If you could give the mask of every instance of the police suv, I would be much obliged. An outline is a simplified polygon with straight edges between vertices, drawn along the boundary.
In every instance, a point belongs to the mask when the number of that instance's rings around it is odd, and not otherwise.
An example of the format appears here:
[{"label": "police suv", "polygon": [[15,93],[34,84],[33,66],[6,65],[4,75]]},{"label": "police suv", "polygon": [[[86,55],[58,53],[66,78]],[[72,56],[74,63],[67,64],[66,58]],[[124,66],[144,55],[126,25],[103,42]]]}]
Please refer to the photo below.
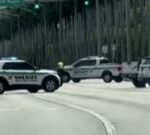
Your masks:
[{"label": "police suv", "polygon": [[46,91],[44,92],[53,92],[61,86],[61,81],[56,71],[48,70],[41,70],[37,69],[33,66],[27,62],[23,60],[19,60],[15,58],[16,59],[8,58],[4,59],[1,59],[0,62],[0,94],[7,90],[20,89],[26,89],[30,92],[32,93],[39,92],[37,91],[42,88]]},{"label": "police suv", "polygon": [[114,80],[117,82],[121,82],[122,80],[121,74],[122,68],[122,66],[118,64],[112,63],[110,63],[108,59],[104,57],[90,56],[85,58],[80,59],[71,65],[67,66],[64,66],[64,67],[61,74],[62,80],[64,82],[69,82],[71,80],[76,83],[80,82],[83,79],[102,78],[104,81],[104,82],[108,83]]}]

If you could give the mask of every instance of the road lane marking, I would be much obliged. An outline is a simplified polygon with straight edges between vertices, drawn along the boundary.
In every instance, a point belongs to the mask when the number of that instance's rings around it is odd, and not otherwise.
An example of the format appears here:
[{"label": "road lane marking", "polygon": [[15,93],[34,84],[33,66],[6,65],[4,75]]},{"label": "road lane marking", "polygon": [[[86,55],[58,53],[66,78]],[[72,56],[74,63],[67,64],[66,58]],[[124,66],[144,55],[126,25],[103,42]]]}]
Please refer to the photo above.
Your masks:
[{"label": "road lane marking", "polygon": [[45,98],[47,97],[36,96],[38,95],[34,96],[35,97],[39,98],[46,101],[51,102],[62,105],[75,109],[80,111],[85,112],[95,117],[99,120],[101,121],[105,128],[106,129],[107,135],[116,135],[116,133],[114,125],[105,117],[97,113],[92,110],[79,106],[71,104],[65,103],[59,102],[61,101],[57,101],[50,99]]}]

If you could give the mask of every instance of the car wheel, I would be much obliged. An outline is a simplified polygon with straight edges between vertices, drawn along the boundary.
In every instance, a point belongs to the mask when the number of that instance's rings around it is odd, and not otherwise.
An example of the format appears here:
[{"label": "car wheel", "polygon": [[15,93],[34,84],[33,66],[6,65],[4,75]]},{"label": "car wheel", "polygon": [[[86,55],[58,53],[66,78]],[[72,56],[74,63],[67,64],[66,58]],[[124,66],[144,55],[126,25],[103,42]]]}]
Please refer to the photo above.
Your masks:
[{"label": "car wheel", "polygon": [[43,85],[45,92],[53,92],[58,88],[58,84],[56,80],[52,78],[47,79],[45,80]]},{"label": "car wheel", "polygon": [[81,80],[82,79],[78,79],[76,78],[77,79],[73,79],[71,80],[75,83],[79,83]]},{"label": "car wheel", "polygon": [[137,88],[145,88],[146,86],[146,84],[144,82],[140,81],[137,79],[133,79],[132,81],[133,85]]},{"label": "car wheel", "polygon": [[33,88],[27,90],[31,93],[37,93],[39,89]]},{"label": "car wheel", "polygon": [[109,83],[111,82],[113,78],[111,74],[112,73],[107,72],[109,73],[104,73],[102,77],[104,82]]},{"label": "car wheel", "polygon": [[5,90],[5,86],[3,82],[1,80],[0,83],[0,94],[3,94]]},{"label": "car wheel", "polygon": [[70,81],[70,75],[66,73],[62,74],[61,78],[62,82],[67,83]]},{"label": "car wheel", "polygon": [[118,83],[122,82],[123,80],[124,79],[120,76],[116,77],[114,77],[114,81]]}]

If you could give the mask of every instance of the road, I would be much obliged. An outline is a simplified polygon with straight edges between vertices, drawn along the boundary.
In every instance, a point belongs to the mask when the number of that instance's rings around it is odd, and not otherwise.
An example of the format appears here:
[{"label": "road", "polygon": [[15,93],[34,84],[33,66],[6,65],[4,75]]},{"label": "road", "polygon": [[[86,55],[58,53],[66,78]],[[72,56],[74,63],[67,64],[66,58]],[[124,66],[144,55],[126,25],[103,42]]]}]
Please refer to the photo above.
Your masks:
[{"label": "road", "polygon": [[125,82],[118,84],[116,83],[106,84],[99,80],[87,80],[77,84],[71,83],[62,85],[64,86],[54,93],[45,93],[41,91],[35,94],[29,94],[26,90],[7,92],[1,96],[0,101],[0,128],[0,134],[5,135],[13,135],[11,134],[20,135],[34,135],[32,134],[41,135],[116,135],[149,135],[150,133],[149,126],[150,128],[150,90],[148,86],[146,89],[137,89],[129,82]]}]

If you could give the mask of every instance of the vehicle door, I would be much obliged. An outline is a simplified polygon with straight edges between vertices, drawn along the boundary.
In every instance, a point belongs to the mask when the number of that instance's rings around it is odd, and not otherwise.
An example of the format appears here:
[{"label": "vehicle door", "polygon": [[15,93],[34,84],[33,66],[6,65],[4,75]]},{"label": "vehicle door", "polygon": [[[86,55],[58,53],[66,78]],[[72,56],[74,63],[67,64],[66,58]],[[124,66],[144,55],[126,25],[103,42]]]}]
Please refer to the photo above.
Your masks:
[{"label": "vehicle door", "polygon": [[15,85],[24,84],[24,85],[29,84],[37,84],[37,75],[35,73],[34,67],[31,65],[25,62],[12,62],[8,63],[5,63],[3,67],[3,71],[6,76],[7,80],[9,81],[11,85]]},{"label": "vehicle door", "polygon": [[92,76],[93,67],[96,65],[96,60],[80,60],[80,61],[74,64],[73,66],[73,70],[72,77],[75,78],[88,78]]},{"label": "vehicle door", "polygon": [[92,60],[88,60],[87,63],[87,69],[88,71],[87,78],[95,78],[99,77],[98,72],[98,61],[95,59],[90,59]]},{"label": "vehicle door", "polygon": [[97,74],[98,76],[99,74],[100,78],[105,70],[109,70],[109,65],[108,67],[109,60],[107,59],[101,59],[100,61],[99,59],[99,64],[97,65],[99,65],[97,69]]}]

